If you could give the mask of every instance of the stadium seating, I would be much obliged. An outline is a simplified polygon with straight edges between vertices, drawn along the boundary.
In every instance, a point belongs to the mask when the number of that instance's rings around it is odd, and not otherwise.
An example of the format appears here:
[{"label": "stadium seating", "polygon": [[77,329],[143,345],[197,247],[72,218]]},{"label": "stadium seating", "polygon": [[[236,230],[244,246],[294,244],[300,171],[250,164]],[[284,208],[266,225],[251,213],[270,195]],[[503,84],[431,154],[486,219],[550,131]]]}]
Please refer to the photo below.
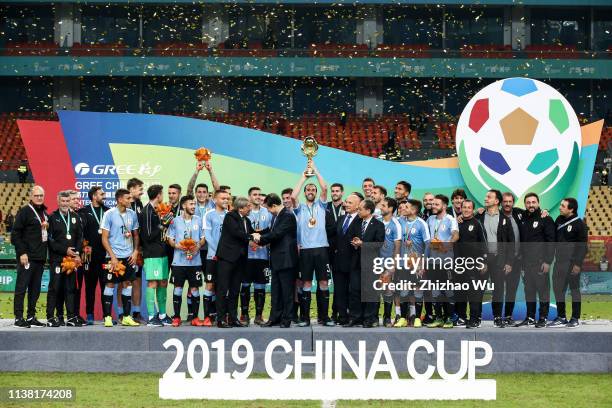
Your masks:
[{"label": "stadium seating", "polygon": [[608,127],[604,128],[602,133],[599,145],[599,150],[605,150],[611,147],[610,145],[612,142],[612,127]]},{"label": "stadium seating", "polygon": [[591,186],[587,203],[585,220],[589,229],[589,235],[600,236],[612,236],[612,211],[610,211],[610,204],[612,201],[612,186]]},{"label": "stadium seating", "polygon": [[512,45],[494,44],[490,45],[468,45],[461,48],[460,51],[461,57],[468,58],[513,58]]},{"label": "stadium seating", "polygon": [[15,119],[25,119],[46,120],[54,118],[54,114],[46,113],[30,113],[8,114],[2,113],[0,116],[0,146],[3,146],[0,150],[0,171],[4,170],[12,170],[16,169],[20,161],[27,159],[24,148]]},{"label": "stadium seating", "polygon": [[7,42],[3,54],[7,56],[22,56],[45,55],[51,56],[58,55],[59,47],[54,41],[42,41],[38,42]]},{"label": "stadium seating", "polygon": [[153,54],[159,56],[210,56],[210,51],[207,43],[189,43],[167,42],[162,42],[155,45],[152,49]]},{"label": "stadium seating", "polygon": [[581,58],[582,54],[578,51],[576,46],[552,45],[540,45],[532,44],[525,47],[526,54],[528,58],[571,59]]},{"label": "stadium seating", "polygon": [[438,147],[442,149],[455,149],[456,129],[456,123],[440,122],[435,124],[436,135],[438,139]]},{"label": "stadium seating", "polygon": [[74,43],[70,51],[70,55],[77,56],[122,56],[126,55],[128,50],[128,46],[126,45],[116,43],[100,44],[101,43],[94,44],[90,44]]},{"label": "stadium seating", "polygon": [[310,46],[309,55],[313,57],[323,58],[330,57],[341,57],[345,58],[356,57],[366,57],[369,53],[369,48],[367,44],[347,44],[325,43],[323,44],[311,44]]},{"label": "stadium seating", "polygon": [[[0,183],[0,211],[2,212],[3,218],[7,216],[13,208],[18,209],[28,202],[29,191],[32,185],[33,184],[11,183]],[[0,231],[4,232],[4,223],[0,227]],[[8,238],[5,233],[5,237]]]},{"label": "stadium seating", "polygon": [[373,53],[375,57],[388,58],[398,57],[399,58],[431,58],[430,47],[428,44],[401,44],[397,45],[379,44],[376,48]]},{"label": "stadium seating", "polygon": [[250,41],[247,46],[247,48],[226,48],[224,43],[219,43],[213,51],[213,55],[217,56],[230,57],[274,57],[278,56],[278,51],[274,49],[262,49],[262,43],[258,41]]}]

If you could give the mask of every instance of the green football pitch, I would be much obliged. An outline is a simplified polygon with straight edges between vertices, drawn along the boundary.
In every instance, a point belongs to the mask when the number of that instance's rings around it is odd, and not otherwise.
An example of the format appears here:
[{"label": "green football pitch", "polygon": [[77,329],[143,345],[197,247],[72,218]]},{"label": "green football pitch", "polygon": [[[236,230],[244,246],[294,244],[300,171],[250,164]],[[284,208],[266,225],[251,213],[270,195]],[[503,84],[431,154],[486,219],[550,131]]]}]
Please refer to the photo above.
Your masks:
[{"label": "green football pitch", "polygon": [[[322,407],[322,401],[279,401],[267,400],[245,401],[177,401],[159,400],[158,395],[158,374],[59,373],[3,373],[0,377],[0,386],[5,394],[7,387],[72,387],[76,393],[75,401],[68,402],[23,402],[10,403],[0,400],[0,407],[94,407],[98,406],[137,407],[200,407],[204,406],[225,407],[262,407],[295,408]],[[380,400],[362,401],[336,401],[334,406],[341,407],[477,407],[483,406],[504,407],[608,407],[612,406],[612,374],[539,374],[517,373],[513,374],[483,375],[478,378],[489,378],[497,380],[497,400],[488,402],[478,401],[384,401]]]}]

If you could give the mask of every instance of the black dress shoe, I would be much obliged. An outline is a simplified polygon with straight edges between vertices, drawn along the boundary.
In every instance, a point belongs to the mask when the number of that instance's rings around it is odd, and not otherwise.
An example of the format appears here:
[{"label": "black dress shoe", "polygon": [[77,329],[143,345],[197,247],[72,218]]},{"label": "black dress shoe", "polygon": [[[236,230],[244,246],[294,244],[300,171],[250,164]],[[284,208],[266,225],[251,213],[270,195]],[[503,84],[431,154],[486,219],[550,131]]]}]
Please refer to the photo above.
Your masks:
[{"label": "black dress shoe", "polygon": [[269,320],[265,322],[260,326],[263,327],[272,327],[277,326],[281,324],[279,321],[275,321]]},{"label": "black dress shoe", "polygon": [[291,321],[284,321],[280,323],[279,327],[282,328],[290,328],[291,326]]},{"label": "black dress shoe", "polygon": [[217,327],[220,328],[230,328],[231,326],[226,322],[222,320],[221,320],[217,322]]},{"label": "black dress shoe", "polygon": [[345,327],[349,327],[347,328],[359,326],[363,324],[363,322],[359,320],[350,319],[347,323],[342,326]]},{"label": "black dress shoe", "polygon": [[235,320],[230,323],[231,328],[232,327],[247,327],[247,325],[242,323],[242,322],[238,320]]},{"label": "black dress shoe", "polygon": [[345,318],[340,318],[336,320],[335,319],[335,324],[341,326],[343,326],[348,323],[349,320]]},{"label": "black dress shoe", "polygon": [[376,320],[368,320],[363,323],[363,327],[366,328],[372,328],[379,327],[379,322]]}]

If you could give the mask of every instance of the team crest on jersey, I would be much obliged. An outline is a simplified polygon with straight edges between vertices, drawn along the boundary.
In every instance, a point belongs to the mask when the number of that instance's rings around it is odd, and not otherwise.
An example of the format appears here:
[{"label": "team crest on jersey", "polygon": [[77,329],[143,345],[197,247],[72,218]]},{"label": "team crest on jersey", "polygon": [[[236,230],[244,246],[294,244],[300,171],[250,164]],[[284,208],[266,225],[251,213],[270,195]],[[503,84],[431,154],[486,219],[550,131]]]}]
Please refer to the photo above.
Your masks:
[{"label": "team crest on jersey", "polygon": [[522,220],[522,214],[518,213],[520,214],[517,215],[519,220]]},{"label": "team crest on jersey", "polygon": [[387,233],[385,234],[390,234],[391,230],[390,228],[386,228],[385,232]]},{"label": "team crest on jersey", "polygon": [[411,234],[415,234],[416,232],[416,228],[414,227],[412,227],[410,231]]},{"label": "team crest on jersey", "polygon": [[571,232],[572,228],[572,227],[570,224],[567,228],[567,232]]},{"label": "team crest on jersey", "polygon": [[534,221],[532,226],[533,228],[537,228],[538,224],[538,221]]},{"label": "team crest on jersey", "polygon": [[72,218],[72,224],[76,224],[76,219],[74,218]]},{"label": "team crest on jersey", "polygon": [[468,227],[468,231],[473,231],[474,227],[475,226],[471,225]]},{"label": "team crest on jersey", "polygon": [[445,231],[446,229],[446,225],[441,225],[440,228],[441,231]]}]

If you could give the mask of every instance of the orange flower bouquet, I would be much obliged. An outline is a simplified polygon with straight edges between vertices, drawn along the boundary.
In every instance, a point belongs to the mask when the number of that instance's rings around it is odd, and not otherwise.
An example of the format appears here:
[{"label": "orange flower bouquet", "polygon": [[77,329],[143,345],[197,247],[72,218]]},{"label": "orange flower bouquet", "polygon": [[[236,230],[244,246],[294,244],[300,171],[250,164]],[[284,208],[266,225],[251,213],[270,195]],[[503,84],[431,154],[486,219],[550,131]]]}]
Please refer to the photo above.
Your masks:
[{"label": "orange flower bouquet", "polygon": [[122,276],[124,275],[126,271],[126,267],[123,263],[122,261],[119,261],[115,268],[112,268],[112,266],[110,262],[106,264],[103,265],[103,269],[111,272],[116,276]]},{"label": "orange flower bouquet", "polygon": [[84,239],[83,243],[81,257],[81,261],[85,264],[87,264],[91,262],[92,247],[90,246],[88,241]]},{"label": "orange flower bouquet", "polygon": [[442,251],[444,247],[444,242],[439,239],[440,238],[435,237],[431,239],[430,244],[431,249],[437,251]]},{"label": "orange flower bouquet", "polygon": [[212,153],[209,149],[202,147],[200,147],[195,151],[194,156],[195,156],[197,161],[200,162],[202,161],[207,162],[211,159],[212,155]]},{"label": "orange flower bouquet", "polygon": [[179,242],[179,244],[184,252],[185,252],[187,260],[192,260],[195,254],[197,246],[196,242],[192,239],[190,238],[186,238]]},{"label": "orange flower bouquet", "polygon": [[166,241],[167,237],[167,229],[173,222],[174,215],[172,211],[172,207],[169,203],[165,203],[161,202],[156,206],[155,210],[160,219],[162,232],[161,239],[162,242]]},{"label": "orange flower bouquet", "polygon": [[65,256],[62,261],[61,266],[61,270],[67,274],[68,276],[72,273],[77,270],[77,268],[81,265],[80,258],[76,258],[69,256]]}]

